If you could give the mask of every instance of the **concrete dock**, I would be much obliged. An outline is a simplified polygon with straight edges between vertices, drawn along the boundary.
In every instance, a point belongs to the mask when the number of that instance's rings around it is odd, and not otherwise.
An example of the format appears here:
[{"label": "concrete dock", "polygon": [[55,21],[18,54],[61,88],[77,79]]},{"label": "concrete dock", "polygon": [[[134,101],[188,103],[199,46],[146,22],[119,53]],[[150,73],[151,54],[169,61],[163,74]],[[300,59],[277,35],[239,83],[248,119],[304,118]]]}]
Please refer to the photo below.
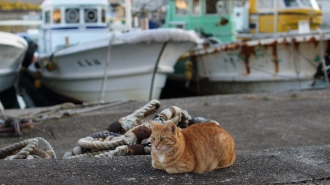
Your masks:
[{"label": "concrete dock", "polygon": [[[293,184],[330,184],[330,116],[329,112],[330,98],[330,89],[322,90],[300,91],[291,92],[230,95],[223,95],[160,100],[161,104],[159,111],[174,105],[186,110],[193,116],[198,116],[216,120],[234,137],[237,153],[237,160],[233,166],[225,169],[217,170],[204,174],[185,174],[171,175],[163,171],[153,169],[151,165],[151,157],[147,155],[143,156],[124,156],[111,158],[95,159],[91,158],[85,159],[29,160],[14,160],[10,161],[0,160],[0,184]],[[59,119],[51,120],[36,124],[32,129],[25,131],[21,137],[0,137],[0,148],[4,147],[29,138],[42,137],[50,143],[56,152],[58,158],[62,158],[63,154],[76,146],[78,140],[95,132],[105,130],[109,124],[145,105],[148,102],[140,102],[135,101],[123,104]],[[36,111],[36,109],[29,109],[25,110],[8,110],[4,113],[13,116],[17,116],[24,113]]]}]

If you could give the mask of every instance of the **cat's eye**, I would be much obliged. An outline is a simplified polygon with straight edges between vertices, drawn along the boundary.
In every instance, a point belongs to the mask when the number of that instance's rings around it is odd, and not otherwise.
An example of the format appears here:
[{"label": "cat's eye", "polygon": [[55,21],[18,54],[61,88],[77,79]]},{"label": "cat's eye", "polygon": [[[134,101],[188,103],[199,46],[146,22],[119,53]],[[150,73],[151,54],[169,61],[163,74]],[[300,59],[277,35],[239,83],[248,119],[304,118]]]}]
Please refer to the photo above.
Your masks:
[{"label": "cat's eye", "polygon": [[161,141],[164,141],[166,139],[163,137],[161,137]]},{"label": "cat's eye", "polygon": [[156,139],[154,137],[150,137],[152,138],[150,139],[154,141]]}]

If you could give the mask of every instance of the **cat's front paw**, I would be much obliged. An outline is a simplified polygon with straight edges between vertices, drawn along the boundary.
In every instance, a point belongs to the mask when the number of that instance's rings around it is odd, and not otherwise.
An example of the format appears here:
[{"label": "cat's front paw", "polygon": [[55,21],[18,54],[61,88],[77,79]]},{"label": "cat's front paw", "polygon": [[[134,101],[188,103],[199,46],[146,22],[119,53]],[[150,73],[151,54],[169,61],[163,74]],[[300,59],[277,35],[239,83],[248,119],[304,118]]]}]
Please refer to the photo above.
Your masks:
[{"label": "cat's front paw", "polygon": [[152,163],[152,167],[155,169],[164,170],[164,168],[156,162],[153,160]]},{"label": "cat's front paw", "polygon": [[178,168],[167,168],[165,169],[167,173],[172,174],[178,173],[182,173],[184,172],[180,172],[176,169]]}]

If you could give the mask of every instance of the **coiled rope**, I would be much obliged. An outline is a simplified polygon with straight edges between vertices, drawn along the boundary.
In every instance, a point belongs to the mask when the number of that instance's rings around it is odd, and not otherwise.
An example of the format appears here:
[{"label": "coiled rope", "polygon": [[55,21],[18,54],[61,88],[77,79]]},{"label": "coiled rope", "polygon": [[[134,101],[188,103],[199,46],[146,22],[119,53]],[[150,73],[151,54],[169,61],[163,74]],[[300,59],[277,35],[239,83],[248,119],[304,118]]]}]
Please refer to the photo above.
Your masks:
[{"label": "coiled rope", "polygon": [[[150,124],[142,119],[153,114],[157,111],[160,106],[160,102],[157,100],[152,100],[144,106],[138,109],[129,115],[120,119],[116,124],[119,124],[125,132],[124,134],[115,133],[108,130],[94,133],[87,137],[78,140],[78,146],[74,147],[71,152],[66,152],[63,157],[64,159],[85,158],[93,157],[98,158],[110,157],[128,155],[145,155],[151,153],[151,146],[149,138],[151,134]],[[25,140],[7,147],[0,149],[0,159],[10,160],[15,159],[56,159],[56,155],[50,144],[42,138],[38,137],[31,139]],[[172,106],[163,110],[151,120],[161,124],[165,124],[171,121],[175,123],[180,128],[184,128],[196,123],[214,122],[219,125],[218,122],[200,117],[196,117],[192,118],[187,111],[175,106]],[[46,145],[47,149],[46,151],[41,150],[36,148],[41,140]]]},{"label": "coiled rope", "polygon": [[[94,157],[96,158],[111,157],[123,155],[136,155],[151,154],[151,148],[149,138],[151,133],[150,124],[142,119],[146,117],[156,112],[156,111],[160,106],[160,102],[157,100],[152,100],[144,106],[138,109],[131,114],[125,117],[119,119],[119,121],[114,123],[121,127],[126,133],[123,135],[109,131],[115,127],[108,127],[108,131],[94,133],[87,137],[83,138],[78,141],[78,146],[74,148],[71,152],[68,152],[62,157],[66,159],[79,158]],[[171,121],[182,127],[187,127],[192,119],[188,112],[176,106],[172,106],[169,108],[165,109],[154,117],[153,121],[163,124],[165,124]],[[121,131],[116,127],[117,131]]]},{"label": "coiled rope", "polygon": [[144,122],[143,119],[144,118],[155,113],[158,109],[160,106],[160,102],[157,100],[151,100],[151,101],[142,107],[138,109],[131,114],[127,116],[120,119],[119,118],[119,122],[124,130],[125,131],[127,131],[138,125],[142,124]]},{"label": "coiled rope", "polygon": [[[52,158],[56,159],[56,155],[55,152],[50,144],[44,139],[40,137],[29,139],[28,139],[11,145],[4,148],[0,149],[0,159],[10,160],[15,159],[19,159],[34,158],[34,156],[38,156],[45,159]],[[40,151],[42,150],[37,149],[39,142],[41,142],[45,144],[47,148],[47,152]]]}]

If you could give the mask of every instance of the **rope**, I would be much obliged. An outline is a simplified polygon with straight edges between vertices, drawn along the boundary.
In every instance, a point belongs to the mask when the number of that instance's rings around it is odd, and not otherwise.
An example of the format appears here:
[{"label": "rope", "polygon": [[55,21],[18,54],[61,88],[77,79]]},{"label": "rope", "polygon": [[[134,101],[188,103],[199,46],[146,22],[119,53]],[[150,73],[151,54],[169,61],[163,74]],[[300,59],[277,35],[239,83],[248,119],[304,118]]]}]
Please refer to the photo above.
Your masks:
[{"label": "rope", "polygon": [[145,147],[144,146],[145,153],[149,155],[151,154],[151,147],[149,146]]},{"label": "rope", "polygon": [[[28,156],[32,154],[36,155],[40,154],[40,157],[45,158],[52,157],[56,160],[56,155],[53,149],[49,143],[44,139],[39,137],[36,138],[30,139],[29,139],[13,144],[4,148],[0,149],[0,158],[4,158],[5,160],[20,159],[24,159]],[[46,146],[48,150],[47,149],[47,153],[41,153],[40,150],[36,149],[39,143],[39,142],[43,142]],[[18,151],[15,155],[11,155],[17,151]],[[51,153],[51,155],[48,154]]]},{"label": "rope", "polygon": [[121,101],[117,101],[106,103],[101,103],[97,102],[93,103],[80,105],[76,105],[72,103],[65,103],[58,105],[52,106],[46,109],[39,111],[35,113],[31,113],[20,115],[19,117],[23,119],[31,119],[35,122],[46,121],[44,120],[54,119],[58,119],[67,116],[69,116],[97,110],[110,107],[120,105],[126,103],[134,101],[132,100],[119,100]]},{"label": "rope", "polygon": [[105,153],[109,151],[110,150],[100,150],[102,151],[87,152],[86,153],[73,156],[71,156],[64,159],[71,159],[80,158],[78,159],[92,157],[98,155],[102,153]]},{"label": "rope", "polygon": [[217,121],[203,118],[204,117],[196,117],[192,119],[192,124],[199,123],[205,123],[212,122],[220,126],[220,125]]},{"label": "rope", "polygon": [[9,146],[9,148],[6,147],[5,149],[7,154],[12,152],[18,149],[22,149],[16,154],[11,156],[6,157],[5,160],[19,159],[23,159],[27,157],[30,153],[31,152],[36,148],[38,144],[38,140],[36,139],[29,139],[22,142],[18,143],[18,145],[13,145]]},{"label": "rope", "polygon": [[[89,157],[100,158],[129,155],[136,155],[151,154],[151,145],[149,139],[151,132],[149,123],[142,120],[145,117],[150,115],[158,109],[160,105],[159,101],[153,100],[141,108],[138,109],[131,114],[118,120],[126,131],[124,135],[119,134],[107,131],[99,132],[92,134],[88,137],[83,138],[78,141],[78,146],[73,149],[72,152],[68,152],[62,157],[66,159],[81,158],[85,158]],[[218,124],[216,121],[211,120],[200,117],[192,118],[187,111],[175,106],[172,106],[163,110],[154,117],[153,121],[161,124],[165,124],[172,120],[177,126],[187,127],[191,124],[197,123],[214,122]]]},{"label": "rope", "polygon": [[47,159],[51,159],[51,156],[46,153],[46,152],[36,148],[30,153],[32,156],[37,156],[41,158]]},{"label": "rope", "polygon": [[173,121],[176,125],[184,128],[188,126],[189,122],[192,118],[191,117],[187,111],[175,106],[171,106],[170,108],[166,109],[165,109],[158,114],[157,114],[153,120],[153,121],[158,123],[165,124],[171,121]]},{"label": "rope", "polygon": [[102,131],[100,132],[94,133],[90,135],[90,137],[97,138],[106,138],[110,136],[113,136],[118,137],[123,135],[111,132],[106,131]]},{"label": "rope", "polygon": [[125,131],[125,132],[136,126],[141,124],[144,122],[143,119],[144,118],[156,112],[160,106],[160,102],[157,100],[152,100],[144,106],[138,109],[131,114],[125,117],[119,119],[119,124],[120,122],[121,126]]},{"label": "rope", "polygon": [[105,150],[114,149],[119,146],[123,145],[127,145],[132,144],[132,139],[131,139],[127,137],[124,136],[120,137],[115,137],[110,141],[100,141],[94,138],[90,137],[83,138],[78,141],[78,145],[83,148],[101,150]]},{"label": "rope", "polygon": [[[131,114],[125,117],[120,119],[123,128],[127,129],[124,135],[119,134],[107,131],[96,132],[87,137],[80,139],[77,146],[70,152],[66,152],[63,157],[64,159],[85,158],[92,157],[99,158],[119,156],[130,155],[142,155],[151,153],[151,146],[149,137],[151,133],[150,126],[148,122],[143,121],[144,118],[156,112],[160,105],[159,101],[155,100],[152,100],[144,106],[138,109]],[[19,142],[4,148],[0,150],[0,159],[3,158],[6,160],[19,159],[49,159],[53,158],[56,159],[56,155],[51,145],[43,138],[38,137],[36,138],[30,139]],[[172,120],[178,127],[186,127],[190,124],[198,123],[213,122],[219,124],[215,121],[199,117],[192,118],[187,111],[175,106],[170,106],[172,107],[163,110],[154,117],[153,121],[161,124],[165,124]],[[43,142],[46,146],[48,150],[44,151],[37,148],[39,142]]]},{"label": "rope", "polygon": [[96,158],[102,158],[107,157],[120,156],[127,155],[128,153],[128,146],[126,145],[122,145],[124,146],[120,146],[118,147],[114,150],[107,152],[99,154],[94,156]]},{"label": "rope", "polygon": [[28,154],[27,159],[41,159],[43,158],[37,155],[29,155]]}]

